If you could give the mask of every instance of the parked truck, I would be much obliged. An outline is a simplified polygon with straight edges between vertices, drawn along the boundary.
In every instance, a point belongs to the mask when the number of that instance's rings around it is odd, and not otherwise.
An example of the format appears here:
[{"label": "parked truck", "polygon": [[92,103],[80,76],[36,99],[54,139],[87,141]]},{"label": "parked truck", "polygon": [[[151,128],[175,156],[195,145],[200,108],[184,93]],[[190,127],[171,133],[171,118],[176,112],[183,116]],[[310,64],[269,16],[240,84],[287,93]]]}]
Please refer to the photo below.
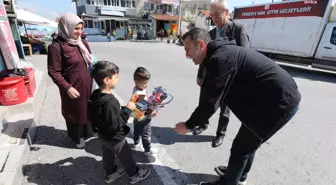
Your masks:
[{"label": "parked truck", "polygon": [[298,1],[287,1],[264,4],[239,7],[234,8],[234,16],[233,21],[243,24],[246,26],[250,40],[250,47],[273,59],[280,64],[297,66],[322,71],[336,73],[336,9],[333,8],[335,4],[336,0],[312,0],[304,1],[300,0]]}]

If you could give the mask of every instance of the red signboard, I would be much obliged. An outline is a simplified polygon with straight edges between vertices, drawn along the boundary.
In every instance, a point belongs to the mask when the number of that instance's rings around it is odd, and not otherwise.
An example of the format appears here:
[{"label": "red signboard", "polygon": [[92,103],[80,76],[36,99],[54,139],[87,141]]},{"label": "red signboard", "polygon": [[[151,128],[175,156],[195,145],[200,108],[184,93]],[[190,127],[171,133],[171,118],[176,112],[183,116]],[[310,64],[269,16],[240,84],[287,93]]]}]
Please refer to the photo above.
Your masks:
[{"label": "red signboard", "polygon": [[8,69],[14,68],[16,63],[19,62],[19,58],[17,50],[12,34],[10,26],[8,21],[4,21],[0,20],[0,48],[4,58],[6,64]]},{"label": "red signboard", "polygon": [[0,17],[2,17],[6,16],[6,12],[5,7],[3,1],[4,0],[0,0]]},{"label": "red signboard", "polygon": [[316,0],[314,1],[309,1],[289,2],[277,4],[270,4],[258,6],[254,6],[235,9],[234,14],[234,19],[248,19],[263,18],[286,17],[310,16],[323,17],[329,2],[329,0]]},{"label": "red signboard", "polygon": [[0,51],[2,54],[7,67],[9,69],[15,68],[18,61],[19,63],[19,58],[16,46],[13,37],[10,25],[7,19],[6,11],[4,5],[3,0],[0,0],[0,18],[1,16],[0,23]]}]

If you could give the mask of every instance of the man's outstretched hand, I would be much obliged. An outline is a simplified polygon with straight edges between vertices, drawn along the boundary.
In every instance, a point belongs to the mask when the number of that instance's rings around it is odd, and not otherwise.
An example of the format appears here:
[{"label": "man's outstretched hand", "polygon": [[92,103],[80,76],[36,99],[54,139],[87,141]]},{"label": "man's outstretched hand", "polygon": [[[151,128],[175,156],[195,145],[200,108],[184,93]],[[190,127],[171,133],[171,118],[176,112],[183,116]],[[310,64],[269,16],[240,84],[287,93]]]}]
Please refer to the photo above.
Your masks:
[{"label": "man's outstretched hand", "polygon": [[189,129],[187,127],[185,122],[179,122],[181,123],[176,124],[174,129],[173,130],[177,133],[183,135],[187,134],[189,131]]}]

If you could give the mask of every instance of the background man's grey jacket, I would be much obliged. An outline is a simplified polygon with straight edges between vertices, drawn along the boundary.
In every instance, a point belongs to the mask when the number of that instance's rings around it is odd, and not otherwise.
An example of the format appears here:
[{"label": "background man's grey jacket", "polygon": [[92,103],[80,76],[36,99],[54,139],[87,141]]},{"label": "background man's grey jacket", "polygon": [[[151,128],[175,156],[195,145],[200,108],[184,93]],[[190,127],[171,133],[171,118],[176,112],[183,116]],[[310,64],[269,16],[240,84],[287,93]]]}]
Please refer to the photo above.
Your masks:
[{"label": "background man's grey jacket", "polygon": [[[242,24],[231,22],[233,21],[229,21],[226,29],[225,30],[224,36],[229,37],[233,37],[231,38],[235,39],[237,46],[245,47],[249,48],[249,39],[246,28]],[[198,71],[197,78],[201,80],[201,84],[202,84],[206,75],[206,70],[205,72],[204,64],[200,64],[199,67]],[[212,41],[216,39],[217,32],[217,29],[215,28],[209,31],[209,33]]]}]

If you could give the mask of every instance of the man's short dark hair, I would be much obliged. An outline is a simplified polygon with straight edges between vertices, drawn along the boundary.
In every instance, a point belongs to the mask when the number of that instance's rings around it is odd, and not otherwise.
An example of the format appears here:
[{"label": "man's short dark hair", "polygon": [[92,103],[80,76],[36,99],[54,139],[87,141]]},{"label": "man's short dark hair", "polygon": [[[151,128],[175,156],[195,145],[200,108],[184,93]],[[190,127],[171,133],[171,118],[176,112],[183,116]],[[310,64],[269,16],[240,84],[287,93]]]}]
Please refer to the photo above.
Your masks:
[{"label": "man's short dark hair", "polygon": [[143,67],[138,67],[135,71],[133,77],[135,81],[139,81],[148,80],[151,78],[151,75],[147,69]]},{"label": "man's short dark hair", "polygon": [[191,38],[189,39],[193,41],[196,43],[201,40],[203,40],[206,44],[210,42],[211,40],[211,38],[208,32],[208,31],[205,30],[200,28],[194,28],[185,33],[182,37],[183,41],[187,38]]},{"label": "man's short dark hair", "polygon": [[119,73],[119,67],[115,64],[113,62],[107,61],[96,61],[98,62],[94,64],[93,67],[92,75],[94,79],[98,85],[100,87],[104,85],[104,78],[108,77],[111,78],[112,78],[112,76]]}]

